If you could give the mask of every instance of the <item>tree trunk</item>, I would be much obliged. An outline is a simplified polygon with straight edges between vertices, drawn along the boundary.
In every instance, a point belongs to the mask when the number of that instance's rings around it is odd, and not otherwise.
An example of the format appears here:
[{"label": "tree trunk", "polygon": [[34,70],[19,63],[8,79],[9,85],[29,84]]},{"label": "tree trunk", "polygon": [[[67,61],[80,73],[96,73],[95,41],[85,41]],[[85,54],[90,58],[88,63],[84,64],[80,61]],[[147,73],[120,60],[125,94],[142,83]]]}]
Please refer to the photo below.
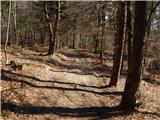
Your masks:
[{"label": "tree trunk", "polygon": [[76,37],[75,30],[73,33],[73,41],[72,48],[75,49]]},{"label": "tree trunk", "polygon": [[95,45],[95,52],[97,55],[97,51],[99,44],[98,45],[99,41],[97,37],[96,36]]},{"label": "tree trunk", "polygon": [[[99,35],[99,31],[97,31],[95,45],[95,53],[99,53],[98,52],[97,50],[99,49],[99,42],[100,44]],[[100,9],[98,10],[97,19],[97,29],[99,29],[100,23]]]},{"label": "tree trunk", "polygon": [[41,42],[40,42],[43,46],[44,44],[44,38],[43,33],[44,35],[44,31],[41,27],[40,33],[41,37]]},{"label": "tree trunk", "polygon": [[154,8],[153,4],[154,6],[153,2],[154,4],[153,0],[148,8],[149,8],[149,15],[148,19],[151,19],[147,25],[146,31],[147,33],[146,32],[146,37],[144,47],[144,53],[145,53],[143,58],[142,65],[142,73],[141,71],[142,75],[141,73],[141,78],[143,78],[143,75],[145,68],[146,61],[145,63],[148,51],[147,49],[148,47],[148,41],[150,34],[151,24],[153,19],[150,18],[150,16],[154,13],[152,11]]},{"label": "tree trunk", "polygon": [[[153,19],[152,18],[153,14],[156,10],[156,9],[160,3],[160,2],[159,0],[153,8],[153,1],[151,5],[152,8],[149,14],[149,16],[147,20],[147,29],[150,29],[150,26]],[[148,32],[147,34],[149,34]],[[149,30],[149,32],[150,32],[150,31]]]},{"label": "tree trunk", "polygon": [[44,4],[45,13],[47,22],[48,22],[49,36],[49,44],[48,55],[52,55],[54,53],[55,49],[55,39],[53,31],[53,26],[51,20],[50,16],[49,18],[49,13],[47,3],[46,1]]},{"label": "tree trunk", "polygon": [[27,37],[27,31],[25,27],[25,34],[24,32],[25,36],[25,40],[23,42],[23,47],[27,46],[26,45]]},{"label": "tree trunk", "polygon": [[[126,47],[128,42],[128,56],[130,56],[131,46],[131,37],[132,33],[131,26],[131,18],[130,3],[132,2],[128,1],[127,1],[125,5],[126,8],[124,9],[126,9],[125,14],[125,24],[126,24],[124,28],[124,37],[123,35],[124,39],[124,42],[122,50],[123,48],[123,55],[121,65],[121,70],[120,74],[122,75],[123,74],[123,70],[124,64],[126,53]],[[128,58],[129,60],[129,57]]]},{"label": "tree trunk", "polygon": [[133,48],[131,52],[130,64],[129,65],[127,79],[125,85],[125,89],[120,106],[123,108],[127,109],[131,109],[131,110],[135,108],[136,100],[136,94],[138,90],[140,82],[141,69],[143,56],[143,51],[144,41],[146,26],[146,1],[138,1],[136,2],[135,3],[135,18],[133,40]]},{"label": "tree trunk", "polygon": [[11,0],[10,0],[9,5],[8,19],[7,27],[6,38],[4,49],[5,55],[5,63],[7,64],[8,63],[7,52],[7,46],[9,38],[9,34],[10,24],[11,10]]},{"label": "tree trunk", "polygon": [[102,14],[101,12],[102,18],[101,16],[102,21],[101,28],[102,28],[101,39],[101,47],[100,56],[101,62],[103,65],[103,59],[104,47],[105,41],[104,43],[104,38],[105,24],[105,14],[104,10],[105,8],[105,4],[102,4],[102,11],[101,9]]},{"label": "tree trunk", "polygon": [[122,50],[123,48],[122,61],[121,62],[120,75],[123,75],[124,72],[123,71],[125,63],[126,51],[126,42],[127,40],[126,35],[126,31],[125,34],[125,39],[124,44]]},{"label": "tree trunk", "polygon": [[[147,34],[147,39],[149,37],[150,33],[150,31],[152,20],[148,23]],[[149,11],[150,12],[149,15],[149,17],[151,13],[152,15],[152,9],[154,8],[153,4],[154,2],[152,0]]]},{"label": "tree trunk", "polygon": [[144,55],[142,67],[142,71],[141,78],[143,78],[144,69],[146,69],[144,67],[146,63],[147,50],[148,46],[148,41],[150,34],[151,24],[153,20],[153,17],[152,17],[156,11],[156,9],[160,3],[160,1],[158,1],[155,5],[154,7],[154,2],[152,1],[149,12],[150,12],[148,18],[147,17],[147,21],[146,25],[147,23],[146,28],[146,33],[147,31],[146,38],[144,44],[144,52],[145,54]]},{"label": "tree trunk", "polygon": [[[30,31],[29,36],[30,36],[29,43],[30,48],[32,45],[32,38],[33,40],[32,36],[32,32],[31,32]],[[32,31],[32,28],[31,30]]]},{"label": "tree trunk", "polygon": [[76,16],[73,21],[74,23],[73,36],[72,48],[75,49],[76,47]]},{"label": "tree trunk", "polygon": [[[96,36],[95,47],[95,53],[97,53],[97,49],[99,48],[99,31],[98,31]],[[97,29],[99,29],[100,17],[100,10],[98,10],[97,21]]]},{"label": "tree trunk", "polygon": [[132,50],[131,42],[132,44],[131,40],[132,36],[132,32],[131,19],[131,7],[130,9],[131,5],[131,2],[129,1],[127,1],[127,10],[126,8],[127,12],[126,10],[127,14],[126,12],[127,16],[127,20],[125,21],[127,21],[126,25],[128,25],[126,27],[127,31],[127,35],[128,49],[128,65],[129,67],[129,63],[131,56],[130,58],[131,48]]},{"label": "tree trunk", "polygon": [[16,7],[17,9],[16,1],[14,1],[14,28],[15,32],[14,30],[15,34],[14,33],[15,37],[16,45],[18,45],[17,30],[17,24],[16,20],[17,16],[17,12]]},{"label": "tree trunk", "polygon": [[57,42],[56,40],[57,36],[57,30],[59,17],[59,1],[56,1],[56,9],[54,23],[53,36],[53,42],[54,50],[52,54],[54,53],[57,45],[56,46]]},{"label": "tree trunk", "polygon": [[32,26],[31,28],[31,37],[32,35],[31,40],[31,46],[33,46],[35,39],[35,37],[34,32]]},{"label": "tree trunk", "polygon": [[54,50],[55,48],[54,53],[55,51],[55,50],[59,48],[60,44],[60,38],[58,33],[57,35],[57,30],[59,26],[58,22],[59,24],[60,15],[60,11],[59,13],[60,9],[60,1],[56,1],[56,9],[54,23],[54,32],[53,30],[54,34],[53,32],[54,37],[53,35],[55,43],[54,48],[55,46]]},{"label": "tree trunk", "polygon": [[33,34],[34,38],[33,36],[34,39],[33,40],[33,46],[36,42],[36,31],[34,29]]},{"label": "tree trunk", "polygon": [[124,41],[123,37],[124,33],[124,26],[125,10],[125,3],[123,2],[117,2],[118,6],[118,9],[116,15],[116,26],[115,41],[114,55],[113,58],[114,56],[113,61],[113,69],[111,79],[109,85],[110,86],[116,86],[117,84],[118,79],[120,74],[121,62],[123,51],[123,45]]},{"label": "tree trunk", "polygon": [[22,48],[23,46],[22,47],[24,36],[23,34],[25,34],[23,32],[24,30],[22,25],[20,28],[20,44]]}]

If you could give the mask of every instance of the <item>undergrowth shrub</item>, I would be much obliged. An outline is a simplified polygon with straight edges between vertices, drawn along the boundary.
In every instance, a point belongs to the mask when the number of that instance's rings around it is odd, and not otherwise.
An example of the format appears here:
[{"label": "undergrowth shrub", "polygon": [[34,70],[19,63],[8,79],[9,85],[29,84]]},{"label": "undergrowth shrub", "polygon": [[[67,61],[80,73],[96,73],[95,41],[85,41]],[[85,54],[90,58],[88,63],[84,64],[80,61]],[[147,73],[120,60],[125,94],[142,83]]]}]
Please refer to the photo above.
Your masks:
[{"label": "undergrowth shrub", "polygon": [[148,71],[154,74],[160,74],[160,59],[154,59],[154,60],[150,62],[149,66]]}]

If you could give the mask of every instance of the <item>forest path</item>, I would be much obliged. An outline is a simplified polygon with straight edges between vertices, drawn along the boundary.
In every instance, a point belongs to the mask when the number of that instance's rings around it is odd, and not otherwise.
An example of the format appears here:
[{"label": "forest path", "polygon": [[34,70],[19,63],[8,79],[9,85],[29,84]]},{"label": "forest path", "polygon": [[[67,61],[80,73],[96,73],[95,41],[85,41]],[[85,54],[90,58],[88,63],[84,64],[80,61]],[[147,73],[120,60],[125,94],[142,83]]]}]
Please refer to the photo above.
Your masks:
[{"label": "forest path", "polygon": [[15,105],[16,111],[18,113],[13,113],[8,116],[7,120],[11,119],[22,120],[34,119],[43,120],[51,120],[60,119],[65,120],[78,119],[99,119],[102,117],[109,118],[123,113],[119,112],[113,112],[115,106],[119,104],[121,98],[123,87],[122,88],[123,82],[120,87],[115,88],[107,87],[109,82],[109,78],[102,75],[107,73],[107,71],[109,75],[111,71],[110,63],[101,65],[97,55],[90,53],[85,50],[79,50],[71,49],[63,50],[52,56],[40,56],[38,52],[32,51],[34,50],[25,49],[21,51],[13,49],[9,49],[9,60],[14,60],[19,62],[23,64],[23,69],[14,71],[12,69],[2,66],[2,89],[3,87],[2,95],[2,100],[9,106],[11,102]]},{"label": "forest path", "polygon": [[[38,56],[39,53],[28,50],[24,50],[18,53],[11,50],[13,52],[17,55],[9,55],[9,59],[17,61],[20,63],[24,64],[22,71],[17,70],[17,71],[10,70],[4,69],[2,71],[2,80],[9,81],[7,82],[12,82],[14,88],[13,92],[14,100],[12,102],[18,105],[30,107],[32,106],[33,109],[39,106],[48,107],[76,108],[93,107],[97,106],[102,107],[106,106],[111,107],[115,106],[114,98],[119,100],[121,93],[120,91],[113,91],[113,88],[107,88],[108,83],[110,78],[104,77],[99,77],[102,73],[110,70],[109,67],[100,64],[97,58],[99,56],[92,54],[94,53],[89,53],[84,50],[77,50],[71,49],[69,50],[64,50],[53,56]],[[43,116],[40,115],[38,119],[47,119],[49,115]],[[56,114],[61,114],[60,112]],[[45,113],[45,111],[41,111]]]}]

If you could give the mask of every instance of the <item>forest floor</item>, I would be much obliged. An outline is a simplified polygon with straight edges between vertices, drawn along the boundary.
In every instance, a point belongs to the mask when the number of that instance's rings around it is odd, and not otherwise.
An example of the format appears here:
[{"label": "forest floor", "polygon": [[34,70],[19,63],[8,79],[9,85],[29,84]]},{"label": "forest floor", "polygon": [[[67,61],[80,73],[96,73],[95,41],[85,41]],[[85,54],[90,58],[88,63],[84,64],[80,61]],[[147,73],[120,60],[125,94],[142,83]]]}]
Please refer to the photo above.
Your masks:
[{"label": "forest floor", "polygon": [[1,56],[1,88],[2,110],[2,119],[9,120],[63,120],[100,119],[123,120],[160,120],[160,80],[156,82],[150,82],[142,81],[140,88],[141,94],[141,99],[142,103],[135,111],[131,112],[126,112],[118,110],[116,107],[120,102],[124,87],[125,79],[124,75],[119,81],[117,88],[112,87],[108,87],[108,85],[112,68],[112,55],[106,55],[104,65],[100,64],[100,59],[99,61],[98,55],[91,53],[81,49],[65,49],[61,50],[53,56],[46,56],[39,54],[42,52],[47,51],[47,48],[27,48],[23,49],[16,47],[8,47],[8,57],[10,61],[15,61],[23,65],[22,70],[14,70],[9,66],[4,66],[4,53],[2,47]]}]

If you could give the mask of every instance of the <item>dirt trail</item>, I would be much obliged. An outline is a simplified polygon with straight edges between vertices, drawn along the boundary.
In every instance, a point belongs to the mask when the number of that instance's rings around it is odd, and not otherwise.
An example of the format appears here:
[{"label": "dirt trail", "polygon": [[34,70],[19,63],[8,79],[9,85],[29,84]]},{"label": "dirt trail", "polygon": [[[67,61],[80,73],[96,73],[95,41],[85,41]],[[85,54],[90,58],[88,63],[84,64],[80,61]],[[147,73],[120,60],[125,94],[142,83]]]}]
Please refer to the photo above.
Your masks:
[{"label": "dirt trail", "polygon": [[[123,115],[121,112],[116,112],[114,107],[118,105],[120,101],[122,93],[123,87],[119,87],[116,89],[107,87],[109,81],[109,77],[99,77],[102,73],[111,72],[110,66],[102,65],[100,64],[97,56],[84,50],[64,50],[53,56],[38,56],[39,53],[31,50],[24,50],[18,53],[10,49],[9,59],[18,61],[24,64],[22,70],[18,70],[16,71],[10,70],[2,65],[2,97],[5,105],[12,106],[16,109],[17,113],[11,112],[6,118],[7,120],[11,119],[22,120],[34,119],[43,120],[68,119],[69,120],[73,119],[77,120],[82,119],[102,119],[100,118],[121,119],[113,116]],[[134,117],[134,114],[128,117]],[[143,114],[141,118],[144,118]],[[12,103],[11,105],[8,103]]]}]

